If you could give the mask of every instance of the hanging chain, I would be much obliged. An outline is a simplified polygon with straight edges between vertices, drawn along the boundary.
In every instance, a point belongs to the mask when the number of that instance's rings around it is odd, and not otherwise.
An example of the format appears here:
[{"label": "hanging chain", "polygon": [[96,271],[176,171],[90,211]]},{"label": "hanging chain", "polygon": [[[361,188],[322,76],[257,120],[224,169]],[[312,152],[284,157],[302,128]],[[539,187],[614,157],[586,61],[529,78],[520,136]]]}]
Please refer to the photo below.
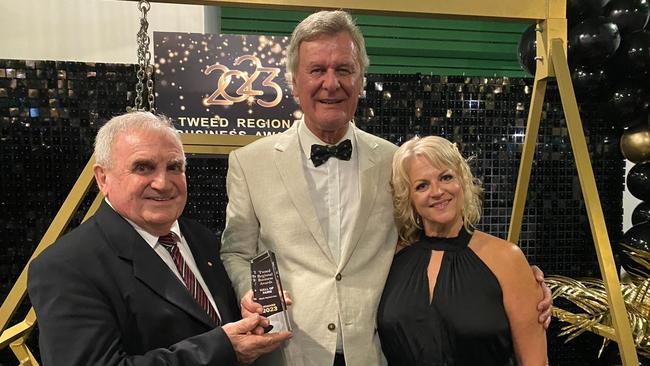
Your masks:
[{"label": "hanging chain", "polygon": [[141,12],[140,25],[140,29],[137,35],[137,40],[138,48],[137,52],[138,58],[138,69],[136,74],[137,78],[135,104],[133,108],[126,108],[129,110],[138,110],[142,111],[147,109],[143,107],[143,96],[146,83],[148,108],[150,112],[155,113],[153,82],[153,72],[154,68],[151,62],[151,53],[149,49],[150,43],[150,39],[148,35],[148,28],[147,13],[150,9],[150,4],[148,0],[140,0],[138,3],[138,8]]}]

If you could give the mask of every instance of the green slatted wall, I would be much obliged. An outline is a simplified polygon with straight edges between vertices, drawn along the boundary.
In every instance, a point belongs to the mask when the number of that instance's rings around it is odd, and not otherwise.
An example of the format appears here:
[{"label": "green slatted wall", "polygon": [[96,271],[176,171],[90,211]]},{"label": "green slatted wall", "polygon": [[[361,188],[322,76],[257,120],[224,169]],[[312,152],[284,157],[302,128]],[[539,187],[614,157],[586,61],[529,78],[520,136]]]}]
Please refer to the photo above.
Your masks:
[{"label": "green slatted wall", "polygon": [[[367,50],[371,61],[369,73],[396,74],[412,74],[417,73],[439,75],[497,76],[521,77],[528,76],[519,66],[516,57],[518,39],[529,23],[489,21],[459,20],[366,15],[354,15],[365,37]],[[308,12],[233,8],[223,7],[222,12],[221,32],[231,34],[250,34],[289,35],[297,23],[309,14]]]}]

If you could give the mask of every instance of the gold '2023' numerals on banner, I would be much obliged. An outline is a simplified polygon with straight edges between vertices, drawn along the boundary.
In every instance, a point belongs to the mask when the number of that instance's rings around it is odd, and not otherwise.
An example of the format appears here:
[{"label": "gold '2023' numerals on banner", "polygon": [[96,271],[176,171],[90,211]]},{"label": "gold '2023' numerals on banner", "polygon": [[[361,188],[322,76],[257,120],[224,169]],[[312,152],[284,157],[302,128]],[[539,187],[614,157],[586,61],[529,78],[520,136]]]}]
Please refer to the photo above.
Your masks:
[{"label": "gold '2023' numerals on banner", "polygon": [[[231,70],[226,66],[219,64],[208,66],[204,72],[206,76],[216,70],[223,71],[217,82],[217,88],[211,95],[204,99],[204,105],[230,105],[245,101],[249,98],[255,98],[257,103],[263,107],[270,108],[279,104],[282,98],[283,94],[281,87],[273,81],[280,71],[279,68],[266,67],[262,66],[260,59],[252,55],[243,55],[234,60],[233,66],[238,66],[245,61],[249,61],[256,67],[250,78],[247,72],[243,72],[239,70]],[[271,102],[256,98],[265,94],[263,90],[257,90],[253,88],[253,83],[262,74],[268,74],[266,78],[262,81],[262,86],[275,90],[275,97]],[[243,80],[242,85],[236,90],[237,96],[232,96],[227,93],[226,89],[231,82],[233,76]]]}]

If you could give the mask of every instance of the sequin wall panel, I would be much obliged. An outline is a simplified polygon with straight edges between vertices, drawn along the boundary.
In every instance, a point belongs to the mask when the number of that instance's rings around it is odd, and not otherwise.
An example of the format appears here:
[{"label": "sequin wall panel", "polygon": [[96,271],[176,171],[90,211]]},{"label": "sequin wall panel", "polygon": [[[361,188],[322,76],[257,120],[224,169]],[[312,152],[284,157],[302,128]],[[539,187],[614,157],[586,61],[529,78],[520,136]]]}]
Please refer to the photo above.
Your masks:
[{"label": "sequin wall panel", "polygon": [[[0,177],[0,297],[4,299],[89,158],[96,129],[112,116],[121,113],[132,103],[135,81],[134,66],[64,62],[0,60],[0,163],[3,173]],[[442,135],[458,143],[464,153],[476,156],[473,165],[475,173],[485,182],[484,211],[481,229],[505,238],[507,230],[524,134],[532,81],[527,79],[479,78],[390,75],[368,75],[365,96],[359,102],[357,123],[361,128],[399,144],[414,135]],[[598,275],[598,267],[556,87],[551,85],[547,94],[520,244],[531,262],[540,265],[546,273],[573,276]],[[617,147],[619,131],[602,118],[594,107],[582,105],[582,111],[596,177],[612,243],[621,236],[622,199],[624,164]],[[226,204],[225,179],[228,161],[223,157],[190,156],[187,169],[189,197],[185,213],[206,224],[217,234],[223,230]],[[559,327],[556,323],[549,335],[549,352],[552,365],[597,365],[598,338],[585,335],[565,346],[555,336]],[[15,358],[6,350],[0,353],[0,365],[16,365]],[[36,352],[36,336],[30,338],[31,349]],[[81,207],[83,212],[89,203],[87,199]],[[81,221],[78,214],[71,226]]]},{"label": "sequin wall panel", "polygon": [[[447,77],[432,76],[368,75],[364,98],[360,100],[357,113],[357,123],[361,128],[399,144],[416,134],[421,135],[440,135],[457,143],[464,155],[475,157],[471,164],[475,175],[483,181],[485,190],[483,200],[484,209],[480,229],[506,239],[524,138],[532,83],[530,79]],[[548,273],[570,276],[600,275],[566,126],[556,85],[550,82],[546,96],[524,218],[520,245],[531,263],[538,264]],[[622,131],[600,116],[595,105],[582,105],[583,122],[607,224],[613,243],[620,237],[622,230],[622,195],[624,187],[624,160],[618,149],[618,138]]]},{"label": "sequin wall panel", "polygon": [[[91,155],[94,138],[99,125],[114,115],[121,113],[132,103],[135,79],[135,69],[133,65],[69,62],[10,60],[0,60],[0,167],[2,171],[0,178],[0,259],[0,299],[4,300]],[[0,353],[0,365],[16,365],[16,358],[6,349]],[[25,314],[29,304],[25,303],[20,309],[14,323]],[[35,335],[30,340],[31,349],[37,353]],[[71,226],[76,226],[80,221],[82,215],[77,215],[72,221]],[[91,201],[87,200],[81,206],[82,211],[86,210]]]}]

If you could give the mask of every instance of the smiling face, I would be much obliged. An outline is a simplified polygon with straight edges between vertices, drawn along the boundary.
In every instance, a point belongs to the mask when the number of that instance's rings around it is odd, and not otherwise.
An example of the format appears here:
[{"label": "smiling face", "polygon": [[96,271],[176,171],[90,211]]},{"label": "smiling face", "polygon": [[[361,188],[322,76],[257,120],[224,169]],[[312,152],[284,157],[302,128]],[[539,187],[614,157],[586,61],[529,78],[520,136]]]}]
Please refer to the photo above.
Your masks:
[{"label": "smiling face", "polygon": [[338,142],[346,133],[349,121],[353,118],[362,86],[363,80],[353,40],[346,31],[335,35],[323,35],[313,40],[301,42],[299,50],[299,61],[297,71],[293,77],[293,94],[298,98],[304,114],[305,123],[312,133],[325,142],[333,144]]},{"label": "smiling face", "polygon": [[420,155],[415,155],[408,164],[408,173],[410,185],[410,198],[413,207],[421,217],[424,231],[427,236],[451,237],[456,236],[463,224],[462,211],[464,195],[460,178],[455,171],[447,167],[437,167],[433,165],[424,157]]},{"label": "smiling face", "polygon": [[94,166],[95,178],[102,193],[107,197],[115,211],[151,234],[158,236],[167,234],[173,223],[181,214],[186,204],[187,194],[183,151],[177,140],[170,136],[171,132],[138,129],[119,133],[115,138],[111,147],[111,167]]}]

